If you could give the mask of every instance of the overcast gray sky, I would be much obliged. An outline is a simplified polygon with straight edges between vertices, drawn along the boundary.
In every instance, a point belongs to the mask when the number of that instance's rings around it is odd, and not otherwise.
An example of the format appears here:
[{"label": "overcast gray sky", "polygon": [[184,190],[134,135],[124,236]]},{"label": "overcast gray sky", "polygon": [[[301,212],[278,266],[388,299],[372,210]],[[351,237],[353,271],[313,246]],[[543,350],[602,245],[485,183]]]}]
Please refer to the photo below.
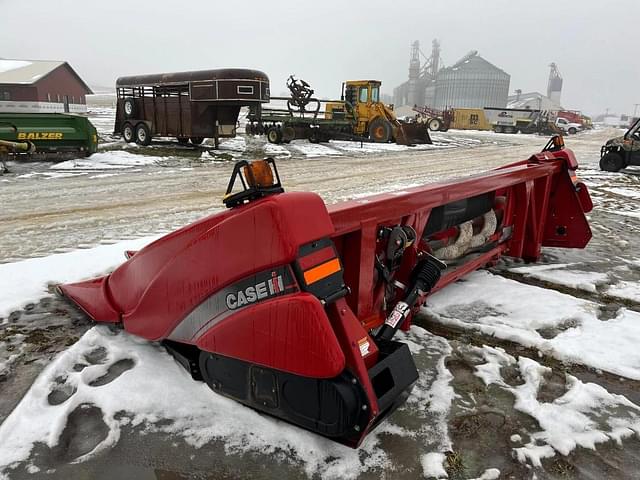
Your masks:
[{"label": "overcast gray sky", "polygon": [[67,60],[89,84],[110,86],[122,75],[235,66],[261,69],[269,75],[274,95],[284,91],[286,78],[291,72],[307,80],[321,97],[338,97],[343,79],[377,78],[383,81],[383,91],[389,93],[407,78],[411,41],[419,39],[427,56],[432,38],[440,39],[444,61],[448,66],[472,49],[511,75],[510,89],[535,90],[545,93],[550,61],[556,62],[564,78],[562,102],[565,107],[596,113],[606,110],[633,114],[634,103],[640,103],[640,64],[637,53],[640,0],[537,0],[531,3],[514,0],[473,0],[421,1],[393,0],[295,2],[243,0],[238,1],[172,0],[0,0],[3,21],[0,31],[0,58]]}]

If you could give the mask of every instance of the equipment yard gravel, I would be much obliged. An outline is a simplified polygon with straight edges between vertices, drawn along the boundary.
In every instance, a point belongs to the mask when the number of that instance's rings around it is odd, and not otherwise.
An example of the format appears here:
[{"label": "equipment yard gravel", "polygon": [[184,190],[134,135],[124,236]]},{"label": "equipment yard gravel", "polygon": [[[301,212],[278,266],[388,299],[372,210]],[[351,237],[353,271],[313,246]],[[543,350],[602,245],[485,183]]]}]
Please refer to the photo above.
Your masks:
[{"label": "equipment yard gravel", "polygon": [[92,117],[103,139],[99,153],[90,158],[53,165],[40,163],[10,164],[11,173],[0,178],[0,452],[0,478],[134,478],[138,479],[233,478],[374,478],[531,479],[636,478],[640,467],[640,356],[640,254],[636,248],[640,231],[640,170],[606,174],[598,169],[600,145],[616,133],[612,129],[590,131],[565,139],[582,166],[577,175],[588,185],[595,205],[589,217],[594,236],[586,250],[544,249],[541,264],[527,265],[505,259],[493,268],[476,272],[430,297],[411,331],[402,335],[413,354],[421,376],[407,403],[381,424],[356,451],[248,409],[209,390],[204,384],[193,381],[160,346],[102,326],[93,326],[82,313],[52,295],[52,284],[88,278],[116,267],[126,249],[141,247],[155,237],[222,208],[221,199],[236,160],[275,156],[285,189],[317,192],[329,203],[472,174],[526,158],[544,147],[546,137],[455,131],[433,134],[434,144],[416,147],[338,142],[316,145],[297,140],[288,145],[270,145],[261,137],[229,139],[216,152],[207,145],[193,150],[164,141],[145,148],[125,145],[110,136],[113,109],[95,107]]}]

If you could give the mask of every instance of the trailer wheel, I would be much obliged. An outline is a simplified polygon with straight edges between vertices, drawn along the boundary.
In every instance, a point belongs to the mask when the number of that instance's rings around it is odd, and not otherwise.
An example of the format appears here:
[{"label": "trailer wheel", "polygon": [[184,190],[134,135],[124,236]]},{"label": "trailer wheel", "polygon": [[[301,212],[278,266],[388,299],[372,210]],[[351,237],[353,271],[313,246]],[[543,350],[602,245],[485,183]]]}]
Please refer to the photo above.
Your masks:
[{"label": "trailer wheel", "polygon": [[136,126],[135,133],[135,140],[139,145],[148,146],[151,142],[151,135],[150,131],[148,127],[145,123],[140,123]]},{"label": "trailer wheel", "polygon": [[368,131],[371,139],[378,143],[388,143],[392,136],[392,126],[387,120],[380,117],[377,117],[370,123]]},{"label": "trailer wheel", "polygon": [[268,128],[266,133],[267,139],[270,143],[276,144],[280,144],[282,141],[282,134],[281,130],[277,127],[273,126]]},{"label": "trailer wheel", "polygon": [[290,143],[293,139],[295,139],[296,134],[295,129],[291,126],[285,126],[282,130],[282,141],[286,143]]},{"label": "trailer wheel", "polygon": [[203,143],[204,139],[204,137],[190,137],[190,140],[193,145],[199,145]]},{"label": "trailer wheel", "polygon": [[441,128],[441,123],[440,119],[436,118],[432,118],[429,122],[428,126],[429,130],[434,131],[439,131]]},{"label": "trailer wheel", "polygon": [[131,118],[135,117],[136,113],[136,106],[133,98],[125,98],[123,102],[123,107],[124,113],[126,118]]},{"label": "trailer wheel", "polygon": [[189,139],[188,137],[176,137],[179,144],[184,145],[186,145],[188,143]]},{"label": "trailer wheel", "polygon": [[131,143],[135,141],[134,129],[132,125],[128,122],[125,122],[122,129],[122,134],[123,138],[126,143]]},{"label": "trailer wheel", "polygon": [[623,158],[619,154],[615,152],[607,152],[601,159],[599,163],[600,169],[604,171],[613,172],[617,172],[621,169],[625,167],[625,163]]},{"label": "trailer wheel", "polygon": [[318,128],[311,128],[308,137],[309,142],[312,143],[316,144],[321,142],[321,135]]}]

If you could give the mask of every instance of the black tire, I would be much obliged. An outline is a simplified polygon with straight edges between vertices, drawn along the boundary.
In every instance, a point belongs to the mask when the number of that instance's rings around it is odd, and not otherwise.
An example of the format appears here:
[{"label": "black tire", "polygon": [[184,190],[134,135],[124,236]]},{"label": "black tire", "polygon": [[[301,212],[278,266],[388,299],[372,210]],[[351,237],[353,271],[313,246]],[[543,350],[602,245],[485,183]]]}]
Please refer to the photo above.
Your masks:
[{"label": "black tire", "polygon": [[391,140],[393,132],[392,126],[389,121],[380,117],[377,117],[370,123],[368,131],[370,139],[377,143],[387,143]]},{"label": "black tire", "polygon": [[494,128],[494,131],[497,133],[503,133],[503,131],[504,131],[502,126],[498,125],[497,124]]},{"label": "black tire", "polygon": [[621,155],[615,152],[607,152],[601,159],[599,165],[601,170],[609,172],[617,172],[626,166],[624,160]]},{"label": "black tire", "polygon": [[135,129],[135,139],[136,143],[143,146],[148,146],[151,142],[151,133],[149,127],[144,123],[139,123]]},{"label": "black tire", "polygon": [[282,130],[282,141],[285,143],[290,143],[296,137],[296,133],[294,128],[290,126],[285,126]]},{"label": "black tire", "polygon": [[125,98],[123,101],[123,110],[125,118],[134,118],[136,115],[137,111],[135,102],[133,98]]},{"label": "black tire", "polygon": [[278,144],[282,143],[282,134],[281,130],[277,127],[276,126],[272,126],[267,129],[266,133],[267,139],[269,143]]},{"label": "black tire", "polygon": [[190,137],[190,142],[194,145],[199,145],[203,143],[204,139],[204,137]]},{"label": "black tire", "polygon": [[568,133],[572,135],[577,133],[577,129],[573,127],[571,127],[568,129]]},{"label": "black tire", "polygon": [[321,135],[318,128],[312,128],[314,129],[310,129],[310,132],[308,138],[309,142],[315,144],[320,143],[321,139]]},{"label": "black tire", "polygon": [[189,142],[189,138],[187,137],[176,137],[179,144],[184,145],[185,145]]},{"label": "black tire", "polygon": [[135,131],[133,126],[130,122],[126,122],[123,124],[122,131],[122,136],[125,142],[127,143],[131,143],[135,141]]},{"label": "black tire", "polygon": [[439,131],[442,127],[442,122],[437,118],[433,118],[429,121],[428,126],[429,130],[434,131]]}]

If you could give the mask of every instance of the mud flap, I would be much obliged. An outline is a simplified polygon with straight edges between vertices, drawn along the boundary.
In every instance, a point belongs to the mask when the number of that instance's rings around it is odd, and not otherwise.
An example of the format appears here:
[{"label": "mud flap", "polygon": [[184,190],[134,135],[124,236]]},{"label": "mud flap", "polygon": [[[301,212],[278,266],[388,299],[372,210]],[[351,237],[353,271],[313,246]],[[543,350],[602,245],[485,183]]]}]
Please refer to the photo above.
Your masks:
[{"label": "mud flap", "polygon": [[395,131],[395,143],[402,145],[429,144],[432,144],[427,125],[425,124],[400,122]]}]

